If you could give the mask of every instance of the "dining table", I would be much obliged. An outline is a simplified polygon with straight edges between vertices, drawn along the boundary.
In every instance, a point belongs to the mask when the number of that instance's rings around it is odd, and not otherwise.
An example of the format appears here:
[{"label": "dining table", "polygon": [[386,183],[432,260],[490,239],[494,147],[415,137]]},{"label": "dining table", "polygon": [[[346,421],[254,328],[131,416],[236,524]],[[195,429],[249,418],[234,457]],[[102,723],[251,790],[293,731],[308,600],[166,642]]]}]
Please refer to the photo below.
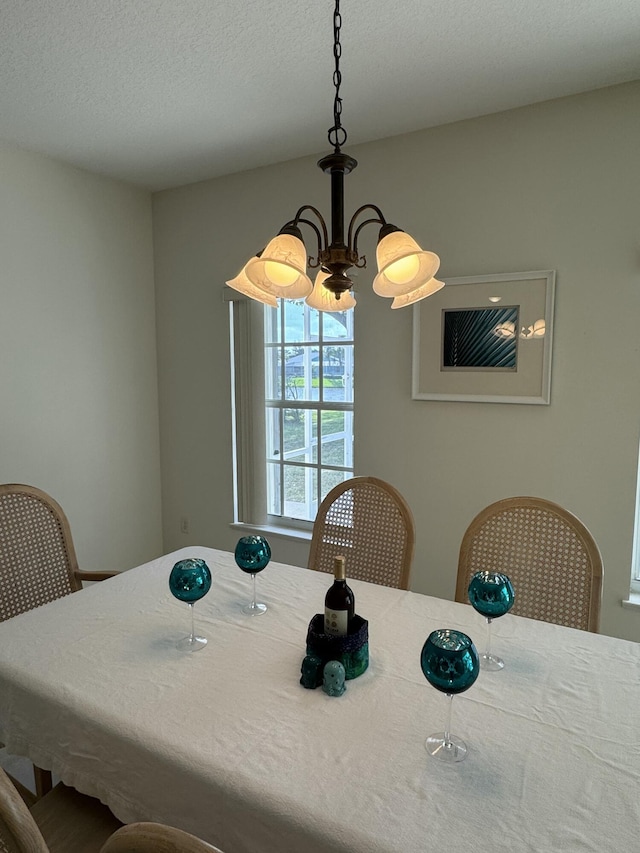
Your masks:
[{"label": "dining table", "polygon": [[[471,688],[453,699],[451,729],[467,743],[467,759],[450,765],[426,753],[425,737],[444,728],[448,699],[425,680],[420,663],[422,646],[433,629],[453,628],[470,635],[481,653],[486,634],[486,621],[468,605],[352,579],[357,614],[368,621],[370,666],[337,697],[300,683],[309,620],[322,610],[331,575],[272,561],[257,578],[258,596],[269,608],[261,616],[247,616],[241,608],[251,599],[250,577],[239,569],[231,552],[189,545],[0,624],[0,738],[11,753],[24,756],[78,790],[101,799],[122,822],[156,821],[177,826],[231,853],[534,853],[628,853],[640,849],[640,652],[639,644],[506,614],[492,623],[492,650],[506,661],[502,672],[482,672]],[[211,570],[212,588],[194,607],[195,631],[209,640],[198,652],[179,652],[175,643],[190,630],[188,606],[172,597],[167,580],[176,561],[202,558]]]}]

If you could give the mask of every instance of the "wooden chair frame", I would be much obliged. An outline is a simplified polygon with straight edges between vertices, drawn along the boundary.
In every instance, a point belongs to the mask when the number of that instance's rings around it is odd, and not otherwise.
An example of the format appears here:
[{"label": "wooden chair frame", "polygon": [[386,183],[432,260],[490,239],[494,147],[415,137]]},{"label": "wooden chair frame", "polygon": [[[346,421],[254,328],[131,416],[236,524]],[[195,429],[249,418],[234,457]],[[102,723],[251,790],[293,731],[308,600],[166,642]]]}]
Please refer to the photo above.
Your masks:
[{"label": "wooden chair frame", "polygon": [[113,834],[102,847],[100,853],[222,853],[219,849],[190,834],[176,828],[156,823],[141,822],[124,826]]},{"label": "wooden chair frame", "polygon": [[20,791],[20,787],[0,767],[0,851],[9,850],[13,853],[92,853],[98,853],[105,842],[122,824],[99,800],[82,794],[75,790],[60,783],[44,797],[32,804]]},{"label": "wooden chair frame", "polygon": [[[522,496],[507,498],[493,503],[482,510],[472,521],[464,534],[460,548],[455,598],[459,602],[468,603],[468,585],[474,572],[480,570],[502,571],[511,577],[516,593],[513,613],[595,632],[599,630],[603,569],[602,559],[598,546],[588,528],[572,513],[556,503],[541,498]],[[570,614],[564,600],[570,595],[560,581],[556,592],[547,592],[548,601],[545,616],[536,615],[536,609],[531,606],[531,599],[523,606],[524,595],[518,596],[518,589],[527,589],[528,560],[535,562],[535,571],[539,577],[557,567],[574,572],[573,578],[583,578],[572,583],[572,589],[581,585],[583,602],[578,605],[578,595],[574,593],[576,605]],[[566,540],[562,553],[556,555],[557,564],[553,564],[552,552],[558,550],[549,532],[543,541],[542,532],[549,524],[566,534]],[[497,531],[494,538],[480,545],[480,539],[489,524],[493,524]]]},{"label": "wooden chair frame", "polygon": [[[383,480],[373,477],[355,477],[339,484],[329,491],[320,505],[314,524],[308,565],[311,570],[333,572],[333,557],[345,554],[347,577],[378,583],[405,590],[409,589],[411,568],[415,544],[415,525],[411,510],[404,498],[396,488]],[[352,513],[357,513],[357,495],[363,495],[362,513],[368,524],[372,523],[372,528],[362,532],[356,521],[352,525],[332,524],[328,519],[334,506],[350,490],[356,496]],[[384,564],[386,546],[393,555],[393,566],[387,570]],[[378,495],[381,499],[379,516],[375,515]],[[383,502],[392,510],[389,514]],[[374,514],[369,518],[371,505]]]},{"label": "wooden chair frame", "polygon": [[16,849],[18,853],[49,853],[49,849],[38,827],[25,802],[18,792],[10,777],[0,767],[0,850],[4,849],[3,838],[10,838],[11,844],[8,850]]}]

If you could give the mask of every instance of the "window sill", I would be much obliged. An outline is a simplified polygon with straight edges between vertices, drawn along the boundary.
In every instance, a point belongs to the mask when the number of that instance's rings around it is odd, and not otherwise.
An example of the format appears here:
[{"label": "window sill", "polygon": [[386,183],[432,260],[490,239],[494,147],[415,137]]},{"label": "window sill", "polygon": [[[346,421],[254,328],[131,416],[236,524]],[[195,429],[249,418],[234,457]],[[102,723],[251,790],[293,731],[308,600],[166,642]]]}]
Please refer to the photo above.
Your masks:
[{"label": "window sill", "polygon": [[312,537],[311,531],[300,530],[292,528],[282,527],[264,524],[251,524],[235,522],[230,524],[231,529],[242,531],[246,534],[256,533],[261,534],[280,537],[288,540],[302,542],[310,542]]},{"label": "window sill", "polygon": [[622,607],[628,609],[640,609],[640,593],[631,591],[629,594],[628,598],[622,600]]}]

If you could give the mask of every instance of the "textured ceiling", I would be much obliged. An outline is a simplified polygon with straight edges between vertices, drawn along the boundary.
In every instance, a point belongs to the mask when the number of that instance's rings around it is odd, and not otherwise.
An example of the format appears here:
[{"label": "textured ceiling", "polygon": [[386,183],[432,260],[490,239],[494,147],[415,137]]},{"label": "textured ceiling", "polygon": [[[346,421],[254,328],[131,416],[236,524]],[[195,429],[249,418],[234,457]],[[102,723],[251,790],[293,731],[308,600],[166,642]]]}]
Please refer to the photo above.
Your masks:
[{"label": "textured ceiling", "polygon": [[[290,4],[275,0],[1,0],[0,11],[0,138],[97,172],[157,190],[329,149],[325,134],[333,119],[332,0],[302,0]],[[381,0],[342,0],[343,123],[353,144],[640,78],[640,0]]]}]

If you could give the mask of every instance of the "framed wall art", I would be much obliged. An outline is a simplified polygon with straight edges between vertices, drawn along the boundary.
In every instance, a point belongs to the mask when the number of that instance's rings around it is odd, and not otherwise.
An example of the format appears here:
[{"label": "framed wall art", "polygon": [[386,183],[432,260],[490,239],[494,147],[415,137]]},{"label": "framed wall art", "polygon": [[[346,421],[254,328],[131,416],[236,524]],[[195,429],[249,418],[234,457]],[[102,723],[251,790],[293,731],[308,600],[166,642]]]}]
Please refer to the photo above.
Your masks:
[{"label": "framed wall art", "polygon": [[548,270],[445,279],[445,287],[414,306],[412,398],[420,400],[432,400],[534,404],[549,404],[550,397],[555,271]]}]

